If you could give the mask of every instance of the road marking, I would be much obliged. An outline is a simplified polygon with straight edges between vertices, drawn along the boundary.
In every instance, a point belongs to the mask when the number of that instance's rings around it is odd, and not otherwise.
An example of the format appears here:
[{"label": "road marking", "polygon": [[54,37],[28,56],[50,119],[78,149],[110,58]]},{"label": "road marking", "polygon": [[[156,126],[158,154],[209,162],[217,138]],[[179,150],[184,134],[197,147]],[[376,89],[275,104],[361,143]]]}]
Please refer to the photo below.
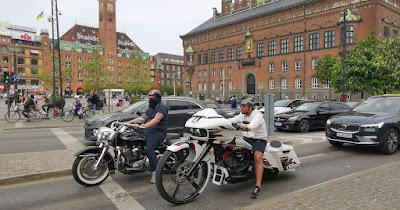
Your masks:
[{"label": "road marking", "polygon": [[81,142],[68,133],[62,129],[58,128],[54,128],[50,130],[60,139],[60,140],[67,148],[68,150],[77,151],[85,147]]},{"label": "road marking", "polygon": [[116,182],[110,177],[108,177],[100,186],[100,187],[105,194],[113,203],[118,209],[128,209],[143,210],[146,209],[142,206],[127,192]]},{"label": "road marking", "polygon": [[315,155],[311,155],[298,158],[302,161],[308,159],[310,159],[323,156],[326,154],[313,154]]}]

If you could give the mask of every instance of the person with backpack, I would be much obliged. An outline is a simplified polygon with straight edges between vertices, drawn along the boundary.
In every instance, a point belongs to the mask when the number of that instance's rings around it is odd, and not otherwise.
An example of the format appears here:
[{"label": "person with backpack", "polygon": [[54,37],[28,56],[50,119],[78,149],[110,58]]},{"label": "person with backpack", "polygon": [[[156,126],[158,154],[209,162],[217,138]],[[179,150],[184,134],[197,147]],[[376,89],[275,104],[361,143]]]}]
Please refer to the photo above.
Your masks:
[{"label": "person with backpack", "polygon": [[90,92],[90,95],[87,101],[88,103],[88,108],[92,108],[92,112],[94,116],[96,112],[96,108],[99,102],[99,98],[96,93],[95,95],[94,89],[93,91],[92,89]]},{"label": "person with backpack", "polygon": [[25,93],[23,97],[23,102],[16,104],[19,105],[24,105],[24,109],[22,113],[23,113],[24,116],[27,120],[28,123],[30,120],[29,118],[30,106],[34,106],[34,102],[31,98],[30,99],[26,93]]}]

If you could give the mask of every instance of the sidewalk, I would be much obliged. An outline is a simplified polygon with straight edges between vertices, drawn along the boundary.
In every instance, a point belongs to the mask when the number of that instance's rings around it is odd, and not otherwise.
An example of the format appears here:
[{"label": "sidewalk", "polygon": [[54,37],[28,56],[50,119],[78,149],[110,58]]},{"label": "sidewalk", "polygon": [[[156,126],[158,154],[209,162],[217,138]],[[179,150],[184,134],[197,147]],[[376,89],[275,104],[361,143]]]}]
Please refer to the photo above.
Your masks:
[{"label": "sidewalk", "polygon": [[352,174],[336,179],[300,190],[274,198],[267,200],[261,201],[254,205],[247,207],[243,209],[280,209],[317,209],[367,209],[400,209],[400,162],[396,162]]}]

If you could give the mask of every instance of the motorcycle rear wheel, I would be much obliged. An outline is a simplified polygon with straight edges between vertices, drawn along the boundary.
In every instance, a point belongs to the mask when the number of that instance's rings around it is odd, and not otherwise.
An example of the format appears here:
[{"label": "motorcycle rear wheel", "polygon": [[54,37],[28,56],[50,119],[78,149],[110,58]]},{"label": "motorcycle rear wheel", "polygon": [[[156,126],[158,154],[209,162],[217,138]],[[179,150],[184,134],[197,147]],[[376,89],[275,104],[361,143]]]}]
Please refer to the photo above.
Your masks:
[{"label": "motorcycle rear wheel", "polygon": [[166,200],[171,203],[178,204],[183,204],[188,203],[194,200],[200,193],[200,191],[208,181],[207,179],[208,171],[208,166],[206,162],[200,162],[198,165],[189,176],[182,176],[188,169],[192,167],[193,163],[184,159],[188,156],[181,154],[189,150],[180,150],[182,151],[174,152],[168,151],[164,153],[162,157],[157,166],[156,173],[156,183],[157,189],[161,196]]},{"label": "motorcycle rear wheel", "polygon": [[72,173],[75,180],[80,184],[86,186],[93,186],[98,185],[104,181],[105,180],[106,180],[109,175],[109,170],[107,165],[104,159],[100,162],[96,170],[92,170],[97,160],[97,157],[77,157],[74,162],[72,168]]}]

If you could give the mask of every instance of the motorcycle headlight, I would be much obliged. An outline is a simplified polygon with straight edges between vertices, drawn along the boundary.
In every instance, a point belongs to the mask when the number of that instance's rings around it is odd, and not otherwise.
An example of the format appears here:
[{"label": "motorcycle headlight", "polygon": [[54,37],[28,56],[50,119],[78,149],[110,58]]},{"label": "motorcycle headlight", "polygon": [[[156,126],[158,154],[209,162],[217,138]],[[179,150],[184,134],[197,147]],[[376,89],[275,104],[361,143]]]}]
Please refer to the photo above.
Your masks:
[{"label": "motorcycle headlight", "polygon": [[107,140],[111,134],[111,132],[107,131],[103,132],[101,134],[101,139]]},{"label": "motorcycle headlight", "polygon": [[292,116],[294,117],[291,117],[287,120],[290,121],[295,121],[300,117],[296,116]]}]

